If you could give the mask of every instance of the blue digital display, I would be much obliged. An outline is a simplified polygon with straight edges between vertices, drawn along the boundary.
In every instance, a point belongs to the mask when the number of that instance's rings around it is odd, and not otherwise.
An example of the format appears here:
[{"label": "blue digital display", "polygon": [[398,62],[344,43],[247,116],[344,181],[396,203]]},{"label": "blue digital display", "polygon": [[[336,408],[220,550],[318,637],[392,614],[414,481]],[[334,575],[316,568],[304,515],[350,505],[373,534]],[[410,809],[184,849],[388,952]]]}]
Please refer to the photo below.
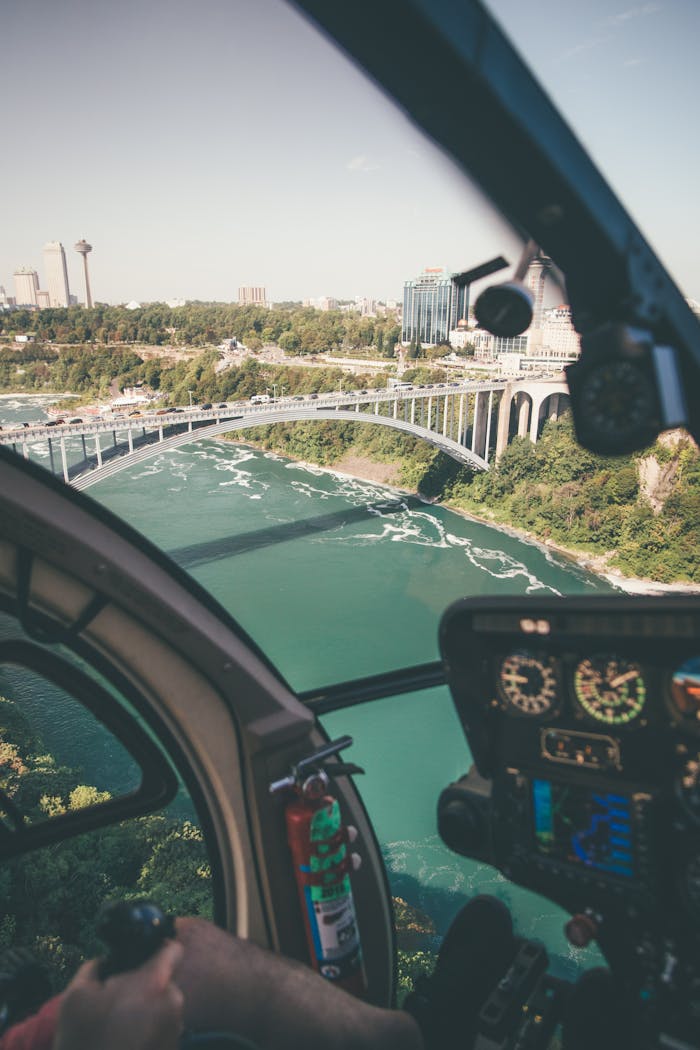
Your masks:
[{"label": "blue digital display", "polygon": [[539,851],[554,860],[564,861],[609,875],[631,878],[635,875],[633,844],[633,830],[630,800],[626,796],[609,792],[592,791],[536,778],[532,783],[532,792],[535,840]]}]

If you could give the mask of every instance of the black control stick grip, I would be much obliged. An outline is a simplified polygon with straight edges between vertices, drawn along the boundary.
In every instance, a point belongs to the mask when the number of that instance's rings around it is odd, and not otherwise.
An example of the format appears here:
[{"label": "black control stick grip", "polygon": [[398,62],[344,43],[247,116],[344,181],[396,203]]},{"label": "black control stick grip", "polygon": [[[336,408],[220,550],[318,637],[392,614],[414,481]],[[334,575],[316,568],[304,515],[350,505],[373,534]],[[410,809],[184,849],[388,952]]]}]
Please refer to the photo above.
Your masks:
[{"label": "black control stick grip", "polygon": [[97,933],[107,946],[107,951],[100,965],[99,974],[103,980],[112,975],[137,968],[160,949],[165,939],[175,937],[174,917],[165,914],[157,904],[147,900],[111,902],[103,906],[98,917]]}]

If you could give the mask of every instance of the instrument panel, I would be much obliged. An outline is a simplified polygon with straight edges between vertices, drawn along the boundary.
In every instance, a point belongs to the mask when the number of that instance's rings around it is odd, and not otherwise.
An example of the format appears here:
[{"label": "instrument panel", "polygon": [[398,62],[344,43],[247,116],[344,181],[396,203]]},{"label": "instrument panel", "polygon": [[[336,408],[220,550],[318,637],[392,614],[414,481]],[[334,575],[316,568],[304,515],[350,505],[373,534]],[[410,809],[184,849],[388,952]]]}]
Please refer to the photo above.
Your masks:
[{"label": "instrument panel", "polygon": [[661,676],[657,666],[645,666],[644,661],[611,651],[583,651],[556,656],[540,648],[519,647],[496,657],[493,667],[497,693],[507,714],[517,717],[554,718],[569,708],[573,717],[593,725],[619,728],[647,725],[649,716],[653,717],[650,690],[661,692],[673,723],[700,732],[700,655],[687,658],[678,667],[661,669]]},{"label": "instrument panel", "polygon": [[565,661],[554,657],[545,651],[519,648],[500,658],[496,669],[499,693],[509,713],[530,717],[559,714],[568,696],[572,699],[575,716],[588,718],[592,723],[610,726],[621,726],[644,720],[647,691],[646,677],[641,664],[612,652],[598,652]]},{"label": "instrument panel", "polygon": [[700,602],[691,597],[652,599],[613,595],[585,598],[465,599],[449,607],[440,626],[440,644],[450,690],[475,763],[475,770],[445,791],[439,811],[446,843],[464,854],[494,864],[510,878],[548,896],[574,912],[591,908],[605,915],[610,939],[623,938],[624,923],[619,915],[621,900],[651,923],[700,930]]}]

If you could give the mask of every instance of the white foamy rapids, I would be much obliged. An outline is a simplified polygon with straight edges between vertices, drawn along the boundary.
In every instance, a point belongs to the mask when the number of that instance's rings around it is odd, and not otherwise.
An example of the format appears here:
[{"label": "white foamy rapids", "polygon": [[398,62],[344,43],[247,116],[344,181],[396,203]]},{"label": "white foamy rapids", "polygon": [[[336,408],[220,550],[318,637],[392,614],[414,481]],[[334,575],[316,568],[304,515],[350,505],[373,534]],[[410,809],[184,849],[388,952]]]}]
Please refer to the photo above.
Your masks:
[{"label": "white foamy rapids", "polygon": [[263,494],[269,489],[270,485],[256,477],[251,471],[242,469],[241,464],[257,459],[256,454],[245,449],[236,449],[236,456],[222,455],[202,450],[198,450],[195,454],[201,458],[212,461],[215,470],[231,475],[229,479],[218,482],[217,489],[234,488],[241,490],[250,499],[261,499]]},{"label": "white foamy rapids", "polygon": [[180,450],[187,454],[202,461],[209,461],[214,463],[216,469],[226,469],[227,463],[237,467],[242,463],[252,461],[258,458],[256,451],[248,448],[222,442],[205,447],[190,446]]},{"label": "white foamy rapids", "polygon": [[322,476],[328,473],[327,469],[309,463],[298,461],[291,461],[286,463],[286,469],[303,471],[314,475],[315,476]]},{"label": "white foamy rapids", "polygon": [[129,477],[134,480],[146,477],[158,475],[166,469],[170,464],[164,459],[158,458],[147,461],[147,465],[138,472],[129,472]]},{"label": "white foamy rapids", "polygon": [[382,520],[382,531],[373,533],[356,533],[345,538],[343,542],[364,545],[384,541],[406,543],[437,549],[453,549],[460,550],[473,567],[496,579],[511,579],[522,577],[527,581],[526,593],[542,590],[558,595],[558,590],[542,581],[521,561],[501,550],[481,547],[468,537],[456,536],[448,531],[441,521],[427,512],[414,510],[391,515],[391,520]]},{"label": "white foamy rapids", "polygon": [[316,498],[326,500],[330,498],[331,493],[316,487],[307,482],[299,481],[292,481],[290,486],[297,494],[311,498]]},{"label": "white foamy rapids", "polygon": [[38,441],[28,445],[31,456],[38,458],[49,458],[49,447],[47,442],[40,442]]},{"label": "white foamy rapids", "polygon": [[[365,505],[369,502],[385,505],[393,502],[393,491],[384,485],[359,480],[348,475],[334,474],[332,476],[335,482],[334,493],[343,497],[350,503],[357,506]],[[401,499],[402,494],[397,489],[396,494],[396,500]]]}]

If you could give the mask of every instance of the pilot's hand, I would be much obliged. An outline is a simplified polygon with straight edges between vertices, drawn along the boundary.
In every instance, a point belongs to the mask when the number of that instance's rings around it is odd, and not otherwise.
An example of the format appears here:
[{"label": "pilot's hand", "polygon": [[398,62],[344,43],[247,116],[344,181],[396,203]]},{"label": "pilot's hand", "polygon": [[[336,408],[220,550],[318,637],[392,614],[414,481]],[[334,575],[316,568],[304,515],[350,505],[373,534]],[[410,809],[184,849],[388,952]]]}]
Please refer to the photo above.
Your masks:
[{"label": "pilot's hand", "polygon": [[99,960],[93,960],[83,965],[68,986],[64,995],[52,1050],[177,1050],[182,1032],[183,995],[173,981],[173,974],[183,954],[182,945],[169,939],[160,950],[137,969],[116,975],[101,981],[98,976]]}]

